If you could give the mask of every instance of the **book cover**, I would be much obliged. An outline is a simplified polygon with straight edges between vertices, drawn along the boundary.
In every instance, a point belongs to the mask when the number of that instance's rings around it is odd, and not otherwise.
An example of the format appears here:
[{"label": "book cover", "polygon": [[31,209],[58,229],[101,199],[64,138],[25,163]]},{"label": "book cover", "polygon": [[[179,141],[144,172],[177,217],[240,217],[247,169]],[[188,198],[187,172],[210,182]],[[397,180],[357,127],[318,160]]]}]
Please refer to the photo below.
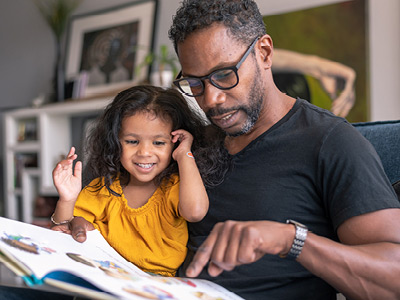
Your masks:
[{"label": "book cover", "polygon": [[144,272],[118,254],[106,241],[97,230],[87,232],[87,240],[83,243],[76,242],[70,235],[18,221],[0,217],[0,261],[17,275],[22,277],[27,285],[34,287],[38,285],[42,287],[48,286],[50,290],[58,289],[59,291],[99,299],[172,299],[176,300],[185,299],[235,300],[242,298],[218,285],[206,280],[188,278],[152,276]]}]

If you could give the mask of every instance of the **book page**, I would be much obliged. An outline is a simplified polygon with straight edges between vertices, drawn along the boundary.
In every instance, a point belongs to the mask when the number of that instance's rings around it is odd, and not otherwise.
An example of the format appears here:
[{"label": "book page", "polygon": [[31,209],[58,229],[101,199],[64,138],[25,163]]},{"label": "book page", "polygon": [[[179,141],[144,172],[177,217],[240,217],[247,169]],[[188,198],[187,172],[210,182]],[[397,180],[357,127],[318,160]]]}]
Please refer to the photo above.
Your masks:
[{"label": "book page", "polygon": [[[44,228],[0,217],[0,251],[10,259],[21,263],[35,275],[25,282],[29,284],[40,284],[44,282],[56,284],[62,289],[62,282],[70,282],[66,290],[71,290],[73,286],[97,291],[103,291],[118,298],[133,299],[206,299],[214,300],[237,299],[241,298],[221,287],[209,281],[194,279],[171,277],[151,276],[124,259],[111,247],[97,230],[87,232],[87,240],[83,243],[76,242],[70,235]],[[79,293],[79,288],[75,291]]]}]

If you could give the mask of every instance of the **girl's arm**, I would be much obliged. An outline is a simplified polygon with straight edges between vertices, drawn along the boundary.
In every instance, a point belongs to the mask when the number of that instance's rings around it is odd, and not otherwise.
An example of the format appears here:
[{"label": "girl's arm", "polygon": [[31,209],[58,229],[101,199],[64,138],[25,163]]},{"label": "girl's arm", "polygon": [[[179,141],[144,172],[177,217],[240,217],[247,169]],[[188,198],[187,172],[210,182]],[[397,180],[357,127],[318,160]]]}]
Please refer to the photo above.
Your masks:
[{"label": "girl's arm", "polygon": [[76,162],[74,170],[73,169],[73,161],[77,158],[77,154],[75,154],[75,148],[71,147],[66,159],[59,162],[53,171],[53,182],[58,192],[59,196],[54,214],[52,216],[53,225],[62,225],[67,223],[72,220],[73,216],[74,205],[81,190],[82,185],[81,181],[82,175],[82,164],[80,161]]},{"label": "girl's arm", "polygon": [[209,203],[208,196],[194,158],[191,152],[191,147],[193,140],[193,136],[187,131],[180,129],[171,133],[173,137],[171,142],[176,143],[179,139],[180,143],[179,146],[173,151],[172,157],[178,162],[180,180],[179,201],[179,207],[178,205],[179,212],[183,218],[190,222],[197,222],[203,219],[208,210]]}]

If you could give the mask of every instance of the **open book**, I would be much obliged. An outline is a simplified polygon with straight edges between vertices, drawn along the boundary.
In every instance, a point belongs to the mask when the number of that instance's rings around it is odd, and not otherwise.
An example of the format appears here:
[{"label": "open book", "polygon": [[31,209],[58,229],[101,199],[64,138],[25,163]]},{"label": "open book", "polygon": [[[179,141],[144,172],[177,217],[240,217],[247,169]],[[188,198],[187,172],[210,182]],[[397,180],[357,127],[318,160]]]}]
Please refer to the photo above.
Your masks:
[{"label": "open book", "polygon": [[117,253],[106,241],[97,230],[87,232],[87,240],[83,243],[76,242],[70,235],[18,221],[0,217],[0,261],[16,274],[22,277],[27,285],[34,287],[38,285],[53,291],[55,286],[61,292],[71,293],[97,299],[187,299],[216,299],[214,300],[243,299],[220,286],[209,281],[198,279],[171,277],[152,276],[142,271]]}]

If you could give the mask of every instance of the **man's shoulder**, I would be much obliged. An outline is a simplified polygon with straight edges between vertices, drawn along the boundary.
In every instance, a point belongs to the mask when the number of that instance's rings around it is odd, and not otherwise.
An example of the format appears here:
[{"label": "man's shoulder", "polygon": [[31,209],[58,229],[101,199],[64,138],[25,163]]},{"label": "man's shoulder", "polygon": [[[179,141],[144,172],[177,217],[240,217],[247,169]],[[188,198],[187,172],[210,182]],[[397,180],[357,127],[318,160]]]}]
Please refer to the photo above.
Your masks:
[{"label": "man's shoulder", "polygon": [[298,113],[300,117],[307,119],[312,123],[316,122],[320,125],[329,124],[329,125],[342,123],[347,122],[344,118],[337,116],[328,110],[317,106],[303,99],[298,98],[296,103],[298,103]]},{"label": "man's shoulder", "polygon": [[344,118],[336,116],[331,112],[325,109],[318,107],[303,99],[297,98],[295,104],[289,113],[276,124],[275,125],[272,130],[278,129],[276,135],[284,132],[284,136],[289,135],[293,138],[297,137],[302,138],[311,135],[314,140],[324,137],[336,127],[341,124],[345,127],[352,127]]}]

